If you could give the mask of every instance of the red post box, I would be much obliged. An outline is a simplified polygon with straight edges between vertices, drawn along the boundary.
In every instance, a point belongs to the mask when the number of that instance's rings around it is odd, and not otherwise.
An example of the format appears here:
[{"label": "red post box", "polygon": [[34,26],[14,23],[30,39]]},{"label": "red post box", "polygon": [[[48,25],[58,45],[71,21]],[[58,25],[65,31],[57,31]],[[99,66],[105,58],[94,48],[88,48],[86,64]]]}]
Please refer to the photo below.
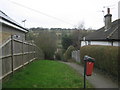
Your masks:
[{"label": "red post box", "polygon": [[93,69],[94,65],[95,59],[86,55],[84,58],[85,63],[85,67],[83,68],[85,68],[85,72],[86,76],[91,76],[92,74]]},{"label": "red post box", "polygon": [[94,65],[95,59],[86,55],[84,57],[84,63],[85,61],[84,68],[84,88],[86,88],[86,76],[91,76],[92,74],[93,69]]},{"label": "red post box", "polygon": [[86,64],[86,74],[87,76],[91,76],[92,74],[93,69],[94,65],[94,62],[89,62],[89,60]]}]

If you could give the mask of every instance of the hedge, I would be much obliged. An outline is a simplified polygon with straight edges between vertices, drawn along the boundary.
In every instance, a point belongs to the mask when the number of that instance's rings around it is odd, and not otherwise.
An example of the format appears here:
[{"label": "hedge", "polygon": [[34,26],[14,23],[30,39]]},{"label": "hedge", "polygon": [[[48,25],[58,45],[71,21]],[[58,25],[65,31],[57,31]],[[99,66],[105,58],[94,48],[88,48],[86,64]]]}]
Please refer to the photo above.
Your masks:
[{"label": "hedge", "polygon": [[81,47],[80,52],[81,52],[80,55],[82,63],[84,62],[83,59],[85,55],[91,56],[91,57],[95,58],[96,62],[95,60],[95,67],[104,71],[107,72],[107,73],[112,75],[113,76],[118,77],[118,51],[120,48],[120,47],[112,46],[107,46],[93,45],[87,45],[89,46],[85,46]]}]

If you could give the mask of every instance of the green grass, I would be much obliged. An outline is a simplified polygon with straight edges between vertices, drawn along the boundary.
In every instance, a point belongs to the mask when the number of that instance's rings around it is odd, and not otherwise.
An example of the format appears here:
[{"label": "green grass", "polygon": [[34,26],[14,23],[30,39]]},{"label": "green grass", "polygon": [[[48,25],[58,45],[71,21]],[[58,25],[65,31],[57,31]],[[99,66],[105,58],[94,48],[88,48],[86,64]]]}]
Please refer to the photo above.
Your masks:
[{"label": "green grass", "polygon": [[[3,82],[3,88],[83,88],[83,77],[81,76],[75,71],[70,67],[67,65],[66,64],[55,61],[45,60],[39,60],[35,61],[21,69],[14,73],[15,74],[8,79],[8,80]],[[90,88],[92,87],[87,81],[87,87]]]}]

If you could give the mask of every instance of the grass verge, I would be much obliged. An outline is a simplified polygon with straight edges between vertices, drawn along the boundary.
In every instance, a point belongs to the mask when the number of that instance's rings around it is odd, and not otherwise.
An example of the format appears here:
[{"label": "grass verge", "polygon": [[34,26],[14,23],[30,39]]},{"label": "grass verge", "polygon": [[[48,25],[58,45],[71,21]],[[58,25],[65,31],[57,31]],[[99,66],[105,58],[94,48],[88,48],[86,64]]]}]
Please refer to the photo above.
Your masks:
[{"label": "grass verge", "polygon": [[[45,60],[37,60],[21,69],[17,72],[15,72],[13,76],[10,77],[7,81],[3,82],[3,88],[83,88],[83,77],[78,74],[77,72],[67,65],[66,64],[55,61]],[[92,88],[92,84],[91,86],[87,81],[87,88]]]}]

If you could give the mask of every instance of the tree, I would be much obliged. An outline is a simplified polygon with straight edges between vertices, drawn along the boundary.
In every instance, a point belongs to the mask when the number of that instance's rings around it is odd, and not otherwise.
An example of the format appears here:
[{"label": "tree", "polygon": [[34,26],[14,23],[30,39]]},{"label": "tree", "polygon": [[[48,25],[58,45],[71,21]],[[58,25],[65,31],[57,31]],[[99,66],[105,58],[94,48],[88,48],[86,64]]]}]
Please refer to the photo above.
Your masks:
[{"label": "tree", "polygon": [[54,32],[50,32],[47,30],[41,30],[43,31],[39,30],[38,29],[37,34],[35,30],[35,32],[33,31],[29,32],[29,35],[30,39],[34,40],[35,44],[40,48],[41,48],[44,53],[45,59],[53,59],[54,54],[56,50],[57,46],[56,44],[57,38],[56,34]]},{"label": "tree", "polygon": [[[57,38],[55,34],[56,33],[47,32],[49,31],[45,31],[40,33],[39,34],[39,35],[37,39],[35,41],[38,46],[42,49],[45,55],[45,59],[53,59],[53,56],[55,52],[57,47],[56,42]],[[38,40],[38,38],[39,38],[39,39]]]},{"label": "tree", "polygon": [[79,39],[80,35],[80,31],[78,30],[76,30],[72,32],[71,35],[72,39],[72,43],[75,48],[79,49],[80,43]]},{"label": "tree", "polygon": [[77,29],[78,28],[80,30],[84,30],[85,28],[85,23],[83,22],[79,22],[78,25]]},{"label": "tree", "polygon": [[72,39],[70,35],[63,35],[62,38],[62,45],[63,49],[67,50],[67,49],[71,44],[72,46]]},{"label": "tree", "polygon": [[75,30],[71,33],[72,43],[73,41],[73,46],[77,48],[78,49],[80,49],[80,44],[81,44],[80,40],[84,37],[93,32],[92,30]]}]

